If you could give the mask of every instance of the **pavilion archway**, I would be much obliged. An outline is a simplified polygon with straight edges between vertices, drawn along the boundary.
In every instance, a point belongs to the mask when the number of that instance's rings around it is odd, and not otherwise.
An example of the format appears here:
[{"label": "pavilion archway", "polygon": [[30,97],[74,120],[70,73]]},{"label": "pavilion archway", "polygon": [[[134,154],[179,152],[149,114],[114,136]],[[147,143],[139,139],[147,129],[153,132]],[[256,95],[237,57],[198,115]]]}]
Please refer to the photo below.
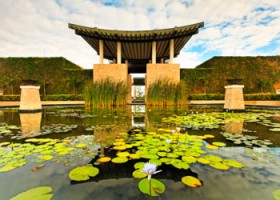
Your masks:
[{"label": "pavilion archway", "polygon": [[[198,33],[199,28],[203,27],[205,23],[201,22],[195,24],[165,29],[140,31],[132,31],[114,30],[102,29],[95,27],[87,27],[74,24],[68,24],[70,29],[74,29],[76,34],[81,36],[97,53],[100,59],[98,64],[94,64],[94,72],[93,81],[109,78],[114,81],[126,81],[130,89],[128,93],[128,104],[132,101],[131,95],[132,91],[132,79],[131,74],[136,73],[146,73],[145,82],[146,90],[150,84],[160,78],[168,79],[175,83],[180,82],[180,64],[174,63],[174,58],[179,55],[181,50],[193,35]],[[104,59],[108,59],[111,64],[104,64]]]}]

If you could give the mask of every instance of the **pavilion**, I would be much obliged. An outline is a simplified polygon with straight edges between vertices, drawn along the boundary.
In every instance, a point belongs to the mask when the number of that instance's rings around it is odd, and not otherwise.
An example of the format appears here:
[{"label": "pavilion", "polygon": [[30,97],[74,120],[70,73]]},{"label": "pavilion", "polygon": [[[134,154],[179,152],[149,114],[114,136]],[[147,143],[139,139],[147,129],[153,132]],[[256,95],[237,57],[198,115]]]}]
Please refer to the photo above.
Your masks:
[{"label": "pavilion", "polygon": [[[96,81],[103,79],[109,78],[114,81],[122,81],[127,82],[129,87],[133,82],[130,73],[147,73],[144,81],[135,80],[135,84],[145,83],[146,89],[148,88],[150,84],[160,78],[164,78],[177,83],[180,81],[180,64],[175,64],[174,59],[189,40],[191,36],[198,33],[199,28],[203,27],[205,23],[201,22],[195,24],[165,29],[138,31],[110,30],[106,29],[102,29],[95,27],[92,28],[69,23],[68,26],[70,29],[74,29],[76,34],[81,36],[97,53],[99,56],[99,64],[94,64],[93,80]],[[103,59],[111,60],[110,64],[104,64]],[[127,102],[131,102],[131,97],[129,97]]]}]

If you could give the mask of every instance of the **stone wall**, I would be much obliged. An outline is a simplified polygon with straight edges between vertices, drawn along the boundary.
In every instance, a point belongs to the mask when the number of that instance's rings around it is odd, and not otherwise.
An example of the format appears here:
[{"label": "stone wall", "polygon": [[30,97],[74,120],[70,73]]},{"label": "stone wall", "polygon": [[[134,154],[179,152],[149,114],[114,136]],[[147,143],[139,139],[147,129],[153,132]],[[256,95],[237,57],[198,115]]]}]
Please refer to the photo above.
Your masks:
[{"label": "stone wall", "polygon": [[147,64],[146,75],[146,90],[149,86],[149,84],[150,84],[157,80],[162,78],[164,79],[168,79],[174,82],[175,83],[179,83],[180,81],[180,64],[167,64],[161,63],[163,64],[157,63],[159,64]]},{"label": "stone wall", "polygon": [[127,64],[94,64],[94,74],[93,81],[98,81],[100,80],[109,78],[110,79],[117,82],[118,81],[124,81],[125,83],[127,82],[128,68]]}]

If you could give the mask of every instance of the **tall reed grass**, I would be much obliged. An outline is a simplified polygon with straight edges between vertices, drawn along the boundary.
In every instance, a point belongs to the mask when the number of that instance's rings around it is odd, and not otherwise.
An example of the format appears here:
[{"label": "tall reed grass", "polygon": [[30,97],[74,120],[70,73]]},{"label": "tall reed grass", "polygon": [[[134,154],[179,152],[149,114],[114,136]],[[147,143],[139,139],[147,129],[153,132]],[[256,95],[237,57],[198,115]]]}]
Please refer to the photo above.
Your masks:
[{"label": "tall reed grass", "polygon": [[157,79],[156,81],[150,84],[148,89],[147,92],[147,105],[154,106],[161,106],[165,107],[169,105],[171,106],[175,106],[182,105],[184,100],[183,96],[185,88],[184,82],[182,80],[181,82],[176,84],[170,80],[166,79]]},{"label": "tall reed grass", "polygon": [[93,82],[89,82],[85,85],[84,90],[84,97],[86,106],[88,107],[92,106],[93,107],[112,107],[116,106],[125,105],[126,103],[126,99],[128,91],[128,88],[126,83],[122,81],[115,82],[109,79],[104,79],[99,81]]}]

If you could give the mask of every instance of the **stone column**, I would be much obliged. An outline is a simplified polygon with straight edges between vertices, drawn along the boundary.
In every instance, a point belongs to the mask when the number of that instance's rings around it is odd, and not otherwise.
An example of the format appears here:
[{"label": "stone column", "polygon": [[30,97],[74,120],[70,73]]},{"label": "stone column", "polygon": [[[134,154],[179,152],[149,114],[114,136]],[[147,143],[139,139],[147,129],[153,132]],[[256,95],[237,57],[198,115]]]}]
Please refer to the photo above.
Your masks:
[{"label": "stone column", "polygon": [[[225,86],[225,99],[224,110],[229,111],[236,111],[236,112],[245,110],[245,107],[243,95],[243,91],[244,85],[238,85],[236,82],[231,85],[229,85]],[[233,79],[229,79],[228,82],[231,83],[232,83]]]},{"label": "stone column", "polygon": [[153,41],[152,44],[152,64],[156,64],[156,41]]},{"label": "stone column", "polygon": [[118,41],[117,44],[117,64],[121,64],[121,42]]},{"label": "stone column", "polygon": [[132,88],[132,77],[129,73],[127,76],[127,84],[128,88],[127,99],[127,104],[131,104],[132,103],[132,99],[131,95],[132,91],[131,92]]},{"label": "stone column", "polygon": [[170,39],[170,56],[169,63],[172,64],[173,64],[174,56],[174,39]]},{"label": "stone column", "polygon": [[19,87],[21,88],[20,105],[19,112],[28,112],[32,113],[36,112],[40,112],[42,111],[42,107],[41,103],[40,96],[39,92],[40,86],[30,85],[23,85]]},{"label": "stone column", "polygon": [[99,60],[100,58],[99,64],[103,64],[104,54],[104,47],[103,40],[99,40]]}]

